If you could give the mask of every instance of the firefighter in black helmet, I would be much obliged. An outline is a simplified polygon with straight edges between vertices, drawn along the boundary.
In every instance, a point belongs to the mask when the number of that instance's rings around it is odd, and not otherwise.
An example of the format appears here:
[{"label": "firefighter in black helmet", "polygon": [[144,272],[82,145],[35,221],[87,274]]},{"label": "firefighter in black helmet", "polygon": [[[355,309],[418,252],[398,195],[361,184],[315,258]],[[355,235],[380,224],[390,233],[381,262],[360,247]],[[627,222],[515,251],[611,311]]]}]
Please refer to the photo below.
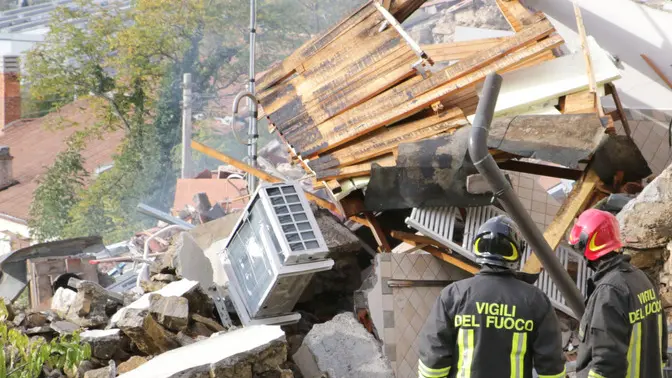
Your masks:
[{"label": "firefighter in black helmet", "polygon": [[475,277],[456,282],[443,289],[427,320],[420,337],[418,372],[420,378],[532,378],[533,366],[540,378],[562,378],[566,377],[561,340],[561,332],[553,307],[545,294],[525,280],[534,282],[530,277],[518,272],[521,256],[524,251],[523,244],[514,224],[507,216],[496,216],[481,226],[474,240],[473,250],[482,269]]}]

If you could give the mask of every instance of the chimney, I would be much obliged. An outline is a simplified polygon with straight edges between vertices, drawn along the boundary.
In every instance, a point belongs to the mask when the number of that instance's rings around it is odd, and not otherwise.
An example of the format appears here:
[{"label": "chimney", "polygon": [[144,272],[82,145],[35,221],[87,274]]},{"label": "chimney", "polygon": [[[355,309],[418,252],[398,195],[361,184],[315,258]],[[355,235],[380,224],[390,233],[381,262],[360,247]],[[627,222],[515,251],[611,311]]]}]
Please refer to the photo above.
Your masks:
[{"label": "chimney", "polygon": [[20,68],[18,58],[18,56],[10,55],[6,55],[0,57],[0,120],[0,129],[8,125],[8,124],[21,118],[21,91],[19,77]]},{"label": "chimney", "polygon": [[10,148],[7,146],[0,146],[0,190],[5,189],[17,183],[17,181],[13,179],[13,175],[12,162],[13,158],[10,154]]}]

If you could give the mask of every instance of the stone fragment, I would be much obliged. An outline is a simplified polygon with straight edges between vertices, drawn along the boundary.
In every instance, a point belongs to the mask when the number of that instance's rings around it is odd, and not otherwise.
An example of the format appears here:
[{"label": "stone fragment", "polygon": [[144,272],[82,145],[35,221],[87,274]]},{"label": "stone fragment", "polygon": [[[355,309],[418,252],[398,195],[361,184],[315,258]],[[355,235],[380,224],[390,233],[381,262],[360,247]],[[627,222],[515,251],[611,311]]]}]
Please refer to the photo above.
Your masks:
[{"label": "stone fragment", "polygon": [[160,355],[128,373],[119,376],[123,378],[139,378],[200,377],[239,378],[265,377],[267,372],[282,371],[281,365],[285,364],[287,357],[283,331],[277,326],[251,326],[227,333],[221,334]]},{"label": "stone fragment", "polygon": [[26,315],[25,321],[24,325],[28,328],[41,327],[47,324],[48,320],[47,315],[44,314],[39,312],[34,312]]},{"label": "stone fragment", "polygon": [[[195,281],[183,279],[182,280],[170,283],[153,294],[159,294],[165,297],[176,296],[184,296],[190,292],[194,291],[199,284]],[[150,306],[149,296],[153,293],[146,293],[136,300],[118,311],[111,317],[111,324],[114,325],[119,319],[122,313],[126,309],[135,309],[148,310]],[[190,310],[193,311],[190,300],[189,305]],[[195,303],[194,307],[198,307]]]},{"label": "stone fragment", "polygon": [[149,313],[163,326],[172,331],[177,332],[184,330],[187,327],[189,319],[189,307],[187,299],[183,297],[175,297],[177,296],[166,297],[156,294],[152,294],[149,298],[150,302]]},{"label": "stone fragment", "polygon": [[77,294],[75,291],[65,288],[58,288],[54,294],[52,300],[51,309],[57,313],[62,318],[66,316],[70,311],[70,309],[74,302]]},{"label": "stone fragment", "polygon": [[330,377],[371,378],[385,378],[395,376],[390,363],[384,356],[380,343],[357,321],[352,313],[343,313],[334,317],[331,321],[321,324],[316,324],[305,338],[302,345],[294,356],[294,361],[299,367],[303,375],[307,377],[318,377],[325,373]]},{"label": "stone fragment", "polygon": [[665,246],[672,238],[672,193],[672,166],[668,166],[661,174],[645,187],[643,191],[633,200],[624,206],[617,216],[620,226],[622,239],[627,247],[639,249],[647,249]]},{"label": "stone fragment", "polygon": [[180,345],[175,336],[159,324],[146,310],[130,308],[125,308],[121,310],[121,318],[116,323],[123,333],[129,337],[139,350],[146,354],[151,355],[160,354],[172,349],[179,347]]},{"label": "stone fragment", "polygon": [[61,335],[69,335],[74,333],[74,332],[79,330],[80,328],[79,326],[71,322],[65,321],[57,321],[55,322],[50,324],[51,328],[55,331]]},{"label": "stone fragment", "polygon": [[88,371],[84,374],[84,378],[111,378],[115,377],[114,370],[113,368],[108,366],[109,367],[105,367],[98,369]]},{"label": "stone fragment", "polygon": [[90,330],[81,333],[81,340],[90,344],[92,352],[92,356],[100,360],[106,361],[113,358],[117,351],[121,349],[122,344],[122,340],[120,332],[120,329],[111,329],[107,330]]},{"label": "stone fragment", "polygon": [[171,274],[156,274],[151,277],[151,281],[168,283],[172,282],[177,281],[177,277],[175,275]]},{"label": "stone fragment", "polygon": [[201,323],[207,327],[214,332],[219,332],[227,330],[220,324],[214,320],[197,314],[192,314],[192,319],[196,322]]},{"label": "stone fragment", "polygon": [[132,356],[130,359],[118,365],[117,371],[120,375],[121,374],[127,373],[139,367],[148,361],[147,360],[147,359],[143,357],[139,356]]}]

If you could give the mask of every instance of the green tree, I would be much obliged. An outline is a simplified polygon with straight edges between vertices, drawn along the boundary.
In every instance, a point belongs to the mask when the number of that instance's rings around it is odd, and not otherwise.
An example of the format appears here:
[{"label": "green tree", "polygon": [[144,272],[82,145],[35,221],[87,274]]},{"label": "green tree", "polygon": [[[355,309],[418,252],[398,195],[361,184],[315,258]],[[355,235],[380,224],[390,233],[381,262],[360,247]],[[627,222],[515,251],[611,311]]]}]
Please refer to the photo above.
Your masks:
[{"label": "green tree", "polygon": [[[70,166],[68,173],[80,184],[60,188],[53,180],[43,180],[34,198],[31,226],[37,238],[64,237],[100,234],[110,242],[126,237],[143,225],[134,208],[141,201],[167,211],[173,201],[178,162],[175,151],[180,143],[181,103],[181,79],[184,73],[192,73],[195,92],[202,98],[217,98],[223,88],[243,83],[247,71],[249,7],[247,2],[235,0],[136,0],[131,11],[124,11],[113,7],[101,8],[92,0],[78,0],[79,8],[61,8],[52,14],[51,29],[43,42],[27,54],[25,76],[35,101],[64,99],[55,103],[56,107],[64,105],[73,96],[91,96],[96,100],[91,103],[101,120],[93,125],[84,125],[84,132],[99,135],[121,129],[125,130],[126,137],[112,168],[92,181],[80,170],[72,168],[65,153],[54,164]],[[291,52],[315,31],[302,20],[316,12],[293,0],[260,0],[258,6],[257,69],[262,70]],[[222,139],[205,139],[218,147],[239,149],[229,134],[217,134]],[[343,5],[332,5],[319,9],[319,19],[340,18],[340,14],[329,13],[329,9],[344,9]],[[51,213],[68,210],[63,222],[53,226],[47,224]],[[60,195],[70,200],[64,206],[54,203]],[[85,26],[71,22],[75,19],[89,19]],[[198,113],[207,102],[199,102],[193,112]],[[202,135],[217,135],[204,131]]]}]

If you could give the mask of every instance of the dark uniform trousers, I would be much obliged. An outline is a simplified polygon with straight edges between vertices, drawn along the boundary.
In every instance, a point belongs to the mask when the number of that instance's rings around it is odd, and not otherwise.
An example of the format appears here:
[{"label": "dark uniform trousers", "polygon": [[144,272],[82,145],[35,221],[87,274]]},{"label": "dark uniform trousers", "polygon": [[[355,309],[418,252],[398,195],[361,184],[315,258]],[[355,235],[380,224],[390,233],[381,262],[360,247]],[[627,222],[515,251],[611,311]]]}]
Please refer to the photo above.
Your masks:
[{"label": "dark uniform trousers", "polygon": [[601,265],[592,280],[594,289],[589,297],[584,315],[581,320],[579,328],[580,345],[577,360],[577,378],[663,378],[662,370],[667,356],[667,328],[661,303],[657,291],[644,273],[629,263],[629,256],[619,255]]},{"label": "dark uniform trousers", "polygon": [[456,377],[461,378],[532,378],[533,366],[540,378],[565,378],[564,357],[561,344],[561,333],[555,312],[548,298],[539,289],[520,279],[512,271],[484,266],[480,273],[474,277],[453,283],[444,289],[434,306],[421,333],[419,349],[419,378]]}]

